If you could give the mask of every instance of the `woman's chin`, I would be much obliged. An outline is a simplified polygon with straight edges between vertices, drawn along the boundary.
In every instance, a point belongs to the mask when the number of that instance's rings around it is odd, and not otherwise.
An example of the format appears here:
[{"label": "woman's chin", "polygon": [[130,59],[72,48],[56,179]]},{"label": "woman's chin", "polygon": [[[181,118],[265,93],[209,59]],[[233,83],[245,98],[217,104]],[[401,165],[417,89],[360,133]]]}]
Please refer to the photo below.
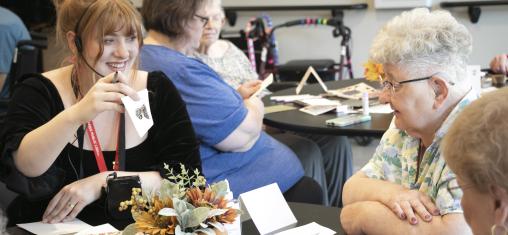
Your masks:
[{"label": "woman's chin", "polygon": [[399,118],[401,117],[396,117],[395,122],[395,127],[400,130],[404,131],[411,136],[414,136],[415,133],[412,131],[413,129],[409,127],[408,126],[404,121]]}]

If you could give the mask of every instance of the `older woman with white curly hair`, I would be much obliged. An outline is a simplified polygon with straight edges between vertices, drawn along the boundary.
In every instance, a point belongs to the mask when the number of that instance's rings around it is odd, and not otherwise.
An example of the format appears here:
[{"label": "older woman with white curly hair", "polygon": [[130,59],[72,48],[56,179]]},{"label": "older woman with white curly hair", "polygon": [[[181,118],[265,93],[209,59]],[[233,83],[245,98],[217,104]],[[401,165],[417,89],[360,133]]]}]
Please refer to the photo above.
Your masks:
[{"label": "older woman with white curly hair", "polygon": [[460,195],[452,194],[447,187],[446,182],[455,177],[454,173],[449,169],[440,153],[440,143],[452,122],[465,106],[477,98],[466,75],[466,66],[468,57],[472,49],[472,38],[466,27],[460,24],[447,11],[435,11],[431,12],[427,9],[415,9],[403,13],[390,21],[383,27],[374,39],[370,52],[370,60],[383,66],[381,101],[389,104],[394,111],[394,119],[395,127],[386,131],[372,158],[363,168],[347,181],[344,189],[343,200],[344,205],[340,217],[342,225],[347,234],[470,234],[471,232],[464,219],[460,205]]}]

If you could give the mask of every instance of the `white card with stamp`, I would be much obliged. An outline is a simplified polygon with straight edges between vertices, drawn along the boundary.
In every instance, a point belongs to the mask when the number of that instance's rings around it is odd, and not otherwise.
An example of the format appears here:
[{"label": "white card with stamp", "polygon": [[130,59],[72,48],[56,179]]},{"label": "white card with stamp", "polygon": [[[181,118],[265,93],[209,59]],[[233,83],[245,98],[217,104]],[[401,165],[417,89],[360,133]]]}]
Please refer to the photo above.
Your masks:
[{"label": "white card with stamp", "polygon": [[134,101],[133,99],[128,96],[125,96],[121,98],[123,105],[124,103],[125,110],[129,117],[139,136],[143,137],[154,124],[151,113],[148,95],[148,89],[144,89],[138,92],[137,92],[140,99],[138,101]]}]

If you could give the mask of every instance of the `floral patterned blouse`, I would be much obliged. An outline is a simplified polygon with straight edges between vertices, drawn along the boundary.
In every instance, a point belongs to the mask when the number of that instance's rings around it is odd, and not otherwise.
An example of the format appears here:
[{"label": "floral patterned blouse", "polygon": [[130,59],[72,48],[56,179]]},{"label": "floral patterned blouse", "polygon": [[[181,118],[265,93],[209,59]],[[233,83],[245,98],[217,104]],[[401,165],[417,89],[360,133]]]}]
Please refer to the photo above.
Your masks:
[{"label": "floral patterned blouse", "polygon": [[219,58],[212,58],[204,54],[195,53],[194,56],[198,57],[206,64],[216,71],[227,84],[236,89],[237,88],[246,81],[258,79],[258,75],[251,65],[247,57],[242,51],[229,41],[225,41],[228,45],[227,49],[223,56]]},{"label": "floral patterned blouse", "polygon": [[462,213],[462,209],[460,205],[461,195],[452,195],[447,188],[448,181],[455,178],[455,174],[449,169],[440,153],[440,145],[442,139],[457,116],[469,103],[479,97],[471,90],[466,95],[455,107],[443,123],[437,132],[432,143],[426,150],[423,156],[420,166],[418,179],[414,182],[417,174],[417,165],[418,151],[420,143],[419,139],[408,135],[406,132],[395,128],[388,129],[383,136],[372,158],[361,170],[370,178],[384,180],[398,184],[411,189],[416,189],[430,196],[440,211],[441,215],[452,213]]}]

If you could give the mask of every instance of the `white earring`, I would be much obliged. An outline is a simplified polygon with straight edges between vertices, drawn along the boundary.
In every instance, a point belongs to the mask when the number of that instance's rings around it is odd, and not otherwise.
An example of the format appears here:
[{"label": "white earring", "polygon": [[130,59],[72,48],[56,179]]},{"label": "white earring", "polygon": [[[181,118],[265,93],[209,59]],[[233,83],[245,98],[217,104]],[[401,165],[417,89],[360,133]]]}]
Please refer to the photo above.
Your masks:
[{"label": "white earring", "polygon": [[[508,235],[508,230],[504,225],[500,225],[494,224],[491,228],[491,235]],[[501,230],[502,228],[502,232]]]}]

